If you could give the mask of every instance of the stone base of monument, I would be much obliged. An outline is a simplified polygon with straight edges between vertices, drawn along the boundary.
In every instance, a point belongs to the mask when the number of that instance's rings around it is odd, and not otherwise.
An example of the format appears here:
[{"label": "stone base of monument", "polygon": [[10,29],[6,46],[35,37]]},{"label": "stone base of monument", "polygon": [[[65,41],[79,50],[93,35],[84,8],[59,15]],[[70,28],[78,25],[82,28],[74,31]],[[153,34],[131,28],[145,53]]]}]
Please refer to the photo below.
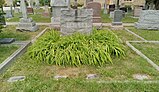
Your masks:
[{"label": "stone base of monument", "polygon": [[122,24],[120,25],[115,25],[111,24],[111,29],[114,30],[123,30],[124,28]]},{"label": "stone base of monument", "polygon": [[16,28],[17,30],[24,31],[34,31],[38,30],[39,27],[38,27],[34,21],[30,18],[24,19],[26,18],[21,18],[19,24],[18,22],[18,26]]},{"label": "stone base of monument", "polygon": [[159,24],[154,23],[156,24],[145,24],[136,22],[135,25],[135,26],[137,29],[141,29],[154,30],[159,30]]},{"label": "stone base of monument", "polygon": [[58,28],[59,30],[60,26],[60,17],[55,17],[57,18],[51,17],[51,22],[50,27],[53,28]]},{"label": "stone base of monument", "polygon": [[143,10],[141,13],[139,20],[136,24],[135,22],[135,27],[138,29],[146,29],[151,30],[151,29],[155,30],[159,30],[159,10]]},{"label": "stone base of monument", "polygon": [[93,17],[93,23],[101,23],[101,17]]}]

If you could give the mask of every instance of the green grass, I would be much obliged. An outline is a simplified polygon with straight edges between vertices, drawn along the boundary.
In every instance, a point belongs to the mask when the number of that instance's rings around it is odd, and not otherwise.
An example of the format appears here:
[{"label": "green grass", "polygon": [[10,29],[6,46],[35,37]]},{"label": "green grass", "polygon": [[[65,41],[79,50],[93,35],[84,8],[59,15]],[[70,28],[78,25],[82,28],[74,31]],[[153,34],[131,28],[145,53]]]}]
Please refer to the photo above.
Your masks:
[{"label": "green grass", "polygon": [[[152,78],[149,80],[155,80],[159,79],[159,72],[157,71],[142,58],[136,54],[126,46],[125,46],[126,50],[126,55],[128,55],[124,58],[113,59],[114,64],[105,64],[104,66],[100,67],[90,66],[70,67],[66,67],[43,64],[44,63],[35,63],[33,60],[29,58],[27,54],[24,55],[18,59],[16,61],[4,74],[0,75],[0,82],[1,80],[0,88],[2,92],[8,91],[10,92],[14,92],[21,91],[30,92],[53,91],[57,91],[62,92],[60,91],[73,92],[103,92],[103,91],[114,92],[119,91],[117,92],[130,91],[138,92],[145,91],[157,91],[159,83],[153,83],[145,84],[141,82],[142,83],[118,83],[100,84],[96,82],[87,82],[86,78],[86,74],[95,73],[100,75],[100,79],[96,79],[92,81],[94,81],[107,80],[105,81],[118,80],[136,80],[131,76],[134,74],[146,74],[150,76]],[[132,39],[139,39],[131,35],[130,34],[130,37],[126,31],[112,31],[116,34],[123,40],[125,45],[125,39],[126,40]],[[6,80],[10,77],[17,75],[22,75],[26,76],[26,80],[24,81],[12,83],[7,83]],[[62,79],[57,81],[53,79],[54,74],[55,75],[66,75],[70,78],[64,79]]]},{"label": "green grass", "polygon": [[145,30],[137,29],[134,27],[128,27],[128,29],[132,31],[142,37],[147,40],[159,40],[159,30]]},{"label": "green grass", "polygon": [[9,56],[15,51],[18,49],[18,46],[4,46],[0,45],[0,63],[1,63]]},{"label": "green grass", "polygon": [[149,44],[151,43],[132,43],[134,46],[144,54],[158,65],[159,65],[159,52],[158,54],[159,50],[159,44],[155,43],[157,44],[153,43]]},{"label": "green grass", "polygon": [[131,16],[134,16],[130,13],[126,14],[125,15],[125,16],[122,20],[123,23],[133,23],[138,21],[138,18],[134,18]]},{"label": "green grass", "polygon": [[22,31],[24,32],[16,31],[16,27],[14,26],[7,26],[7,27],[3,29],[3,30],[0,34],[0,38],[14,38],[18,41],[22,41],[29,40],[33,39],[35,36],[45,28],[45,26],[40,26],[38,31],[32,32]]},{"label": "green grass", "polygon": [[107,14],[103,14],[103,10],[101,13],[101,19],[102,23],[111,23],[112,21],[112,19],[108,17],[111,15]]},{"label": "green grass", "polygon": [[137,37],[132,34],[131,34],[125,30],[113,30],[113,31],[117,36],[118,34],[118,38],[119,36],[121,40],[122,39],[123,42],[130,41],[135,41],[133,40],[137,41],[141,40],[141,39]]},{"label": "green grass", "polygon": [[49,81],[44,80],[40,77],[42,76],[30,76],[30,77],[25,80],[27,81],[15,83],[9,84],[5,87],[7,88],[9,86],[14,86],[6,90],[2,88],[1,87],[1,92],[158,92],[159,87],[159,83],[152,83],[148,84],[140,83],[111,83],[107,84],[101,83],[101,84],[94,82],[86,82],[82,80],[78,79],[73,79],[61,80],[57,81],[52,79],[53,78],[47,78]]},{"label": "green grass", "polygon": [[[38,10],[34,10],[36,11],[34,13],[36,14],[28,14],[28,17],[31,18],[36,22],[50,23],[51,22],[51,18],[50,17],[46,17],[41,14],[45,11],[41,9]],[[21,13],[15,13],[13,18],[6,19],[8,23],[9,22],[19,22],[20,18],[22,15]]]},{"label": "green grass", "polygon": [[[123,23],[133,23],[138,21],[138,19],[136,18],[131,17],[132,15],[133,14],[130,13],[126,14],[124,18],[122,20]],[[103,12],[101,12],[101,19],[103,23],[111,23],[113,21],[111,20],[113,19],[109,18],[110,14],[103,14]]]}]

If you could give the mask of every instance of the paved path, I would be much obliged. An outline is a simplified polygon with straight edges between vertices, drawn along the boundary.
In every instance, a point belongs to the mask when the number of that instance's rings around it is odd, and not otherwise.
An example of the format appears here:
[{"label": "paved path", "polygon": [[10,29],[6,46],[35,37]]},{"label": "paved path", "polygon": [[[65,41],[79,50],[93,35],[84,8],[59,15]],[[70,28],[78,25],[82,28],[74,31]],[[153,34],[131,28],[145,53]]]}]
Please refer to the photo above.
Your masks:
[{"label": "paved path", "polygon": [[[112,24],[110,23],[93,23],[94,26],[110,26]],[[17,22],[8,22],[5,24],[10,25],[17,25],[19,23]],[[134,23],[123,23],[123,26],[134,26]],[[50,23],[37,23],[37,25],[44,25],[48,26],[52,24]]]}]

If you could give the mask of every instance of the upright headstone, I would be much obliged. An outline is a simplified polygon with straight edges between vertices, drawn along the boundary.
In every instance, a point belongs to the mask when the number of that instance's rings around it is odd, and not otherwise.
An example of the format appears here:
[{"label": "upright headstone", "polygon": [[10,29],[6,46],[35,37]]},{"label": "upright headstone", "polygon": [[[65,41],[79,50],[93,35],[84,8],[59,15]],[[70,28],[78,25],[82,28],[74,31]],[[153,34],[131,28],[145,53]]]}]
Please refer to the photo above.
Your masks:
[{"label": "upright headstone", "polygon": [[30,14],[34,14],[33,5],[33,0],[27,0],[28,2],[27,13]]},{"label": "upright headstone", "polygon": [[39,9],[40,8],[40,4],[39,0],[35,0],[35,5],[36,9]]},{"label": "upright headstone", "polygon": [[93,2],[93,0],[86,0],[86,6],[89,2]]},{"label": "upright headstone", "polygon": [[135,22],[135,27],[139,29],[154,29],[159,30],[159,10],[142,10],[139,20],[136,24]]},{"label": "upright headstone", "polygon": [[100,17],[101,9],[101,4],[97,2],[91,2],[87,4],[86,7],[88,9],[93,9],[93,23],[97,23],[101,22],[101,15]]},{"label": "upright headstone", "polygon": [[114,16],[114,11],[111,11],[110,14],[109,18],[113,18]]},{"label": "upright headstone", "polygon": [[134,17],[139,17],[142,10],[142,7],[136,6],[134,8]]},{"label": "upright headstone", "polygon": [[69,0],[51,0],[50,5],[51,5],[52,13],[51,23],[54,24],[60,24],[60,23],[61,9],[64,8],[69,8],[70,2]]},{"label": "upright headstone", "polygon": [[114,13],[113,17],[114,15],[113,20],[111,27],[112,30],[123,30],[122,20],[123,16],[123,11],[121,10],[115,10]]},{"label": "upright headstone", "polygon": [[27,7],[27,13],[30,14],[34,14],[34,11],[32,7]]},{"label": "upright headstone", "polygon": [[13,17],[12,14],[11,10],[5,10],[5,14],[6,12],[5,17],[8,18],[12,18]]},{"label": "upright headstone", "polygon": [[123,11],[121,10],[115,10],[114,13],[113,21],[112,24],[115,25],[122,25],[122,23]]},{"label": "upright headstone", "polygon": [[90,34],[92,31],[93,23],[92,25],[93,10],[91,9],[78,9],[76,13],[75,11],[77,10],[73,9],[62,9],[61,12],[62,13],[61,16],[61,31],[62,35],[70,35],[76,32],[78,32],[86,34]]},{"label": "upright headstone", "polygon": [[49,7],[46,5],[44,8],[44,12],[41,14],[45,17],[49,17],[50,15],[49,11]]},{"label": "upright headstone", "polygon": [[24,1],[25,0],[21,0],[21,4],[22,16],[23,18],[20,19],[20,22],[19,22],[17,27],[15,28],[18,30],[22,30],[31,31],[35,31],[39,28],[38,27],[34,21],[33,22],[32,18],[28,18],[27,13],[26,5]]}]

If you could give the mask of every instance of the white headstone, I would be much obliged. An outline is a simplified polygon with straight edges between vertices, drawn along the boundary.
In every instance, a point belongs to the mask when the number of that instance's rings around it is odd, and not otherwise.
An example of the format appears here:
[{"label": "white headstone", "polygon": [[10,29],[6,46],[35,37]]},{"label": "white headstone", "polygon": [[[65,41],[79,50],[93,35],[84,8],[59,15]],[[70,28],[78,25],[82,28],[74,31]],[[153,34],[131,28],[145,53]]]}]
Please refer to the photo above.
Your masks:
[{"label": "white headstone", "polygon": [[136,24],[135,22],[135,27],[139,29],[154,29],[159,30],[159,10],[142,10],[139,20]]},{"label": "white headstone", "polygon": [[68,0],[51,0],[50,4],[52,8],[52,14],[51,23],[54,24],[60,24],[60,23],[61,9],[64,8],[69,8],[70,1]]}]

